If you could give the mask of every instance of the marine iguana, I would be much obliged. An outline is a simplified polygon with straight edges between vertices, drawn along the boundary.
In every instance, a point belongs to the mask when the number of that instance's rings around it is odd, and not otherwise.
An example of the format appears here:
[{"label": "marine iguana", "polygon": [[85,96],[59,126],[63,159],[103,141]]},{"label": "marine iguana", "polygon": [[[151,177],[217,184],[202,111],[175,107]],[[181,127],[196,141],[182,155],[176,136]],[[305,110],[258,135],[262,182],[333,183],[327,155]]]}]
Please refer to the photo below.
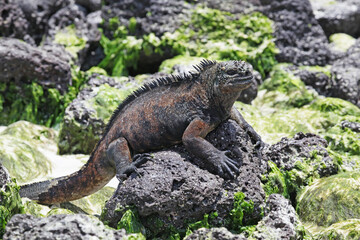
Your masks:
[{"label": "marine iguana", "polygon": [[190,153],[206,162],[207,170],[226,178],[234,178],[239,171],[239,163],[226,156],[226,152],[220,151],[203,138],[222,122],[230,117],[243,126],[258,145],[262,144],[261,138],[243,118],[233,105],[242,90],[250,86],[253,78],[251,65],[242,61],[217,62],[204,59],[199,65],[193,66],[198,72],[191,72],[182,76],[176,75],[158,79],[142,87],[134,92],[122,102],[114,112],[101,139],[94,149],[87,163],[78,171],[70,175],[46,181],[33,183],[21,186],[20,193],[21,197],[27,197],[40,203],[49,205],[78,199],[96,192],[109,182],[116,175],[120,180],[125,178],[148,158],[136,153],[143,153],[177,144],[182,143]]}]

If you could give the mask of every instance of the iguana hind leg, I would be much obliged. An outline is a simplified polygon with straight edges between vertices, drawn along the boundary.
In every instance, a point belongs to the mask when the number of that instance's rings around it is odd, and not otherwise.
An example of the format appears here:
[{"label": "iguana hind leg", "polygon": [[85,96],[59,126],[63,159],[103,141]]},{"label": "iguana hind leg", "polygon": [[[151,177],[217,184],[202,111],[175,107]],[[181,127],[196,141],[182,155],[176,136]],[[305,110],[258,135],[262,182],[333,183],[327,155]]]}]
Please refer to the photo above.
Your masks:
[{"label": "iguana hind leg", "polygon": [[124,137],[120,137],[109,144],[107,151],[107,157],[110,162],[114,164],[116,171],[116,177],[121,181],[123,180],[133,172],[136,172],[136,168],[148,160],[149,158],[146,156],[136,155],[132,160],[130,149],[127,141]]}]

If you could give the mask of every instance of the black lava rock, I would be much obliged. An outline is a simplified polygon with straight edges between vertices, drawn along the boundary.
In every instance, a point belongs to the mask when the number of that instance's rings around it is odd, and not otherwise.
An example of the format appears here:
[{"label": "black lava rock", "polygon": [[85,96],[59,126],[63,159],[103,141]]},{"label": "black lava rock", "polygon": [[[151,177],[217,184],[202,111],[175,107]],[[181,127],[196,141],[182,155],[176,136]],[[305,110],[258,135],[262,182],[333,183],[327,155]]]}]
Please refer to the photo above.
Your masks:
[{"label": "black lava rock", "polygon": [[70,56],[62,49],[53,47],[51,48],[37,48],[19,40],[8,38],[0,38],[0,82],[4,82],[27,83],[36,80],[38,84],[45,88],[56,88],[62,93],[66,92],[69,84],[70,86],[72,81],[70,67]]},{"label": "black lava rock", "polygon": [[290,62],[299,65],[326,65],[330,59],[330,51],[328,45],[328,41],[324,32],[316,20],[313,13],[310,2],[307,0],[280,0],[276,1],[268,0],[260,0],[263,7],[262,12],[275,22],[275,42],[280,51],[276,58],[280,62]]}]

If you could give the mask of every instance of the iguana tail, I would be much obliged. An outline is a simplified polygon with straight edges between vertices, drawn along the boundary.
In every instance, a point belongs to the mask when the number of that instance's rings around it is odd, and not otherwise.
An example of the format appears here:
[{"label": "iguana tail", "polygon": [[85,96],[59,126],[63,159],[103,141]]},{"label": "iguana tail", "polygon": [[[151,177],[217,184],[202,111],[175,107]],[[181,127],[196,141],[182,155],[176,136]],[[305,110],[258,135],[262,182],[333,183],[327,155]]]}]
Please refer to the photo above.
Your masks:
[{"label": "iguana tail", "polygon": [[101,159],[105,156],[98,150],[92,155],[87,163],[78,171],[70,175],[45,181],[32,183],[21,186],[19,192],[21,197],[27,197],[40,203],[48,205],[70,201],[78,199],[91,194],[97,191],[106,185],[115,175],[115,168],[105,160]]}]

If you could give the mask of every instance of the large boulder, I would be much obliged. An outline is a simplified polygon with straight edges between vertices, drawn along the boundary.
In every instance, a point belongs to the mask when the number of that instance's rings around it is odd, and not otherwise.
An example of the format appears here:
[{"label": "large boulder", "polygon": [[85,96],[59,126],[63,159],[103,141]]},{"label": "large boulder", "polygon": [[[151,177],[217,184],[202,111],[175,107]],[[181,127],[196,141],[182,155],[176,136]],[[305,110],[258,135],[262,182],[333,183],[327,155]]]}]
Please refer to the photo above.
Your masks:
[{"label": "large boulder", "polygon": [[31,215],[14,215],[6,227],[4,239],[72,239],[108,239],[110,240],[134,238],[139,239],[145,239],[139,234],[127,235],[125,230],[112,230],[104,226],[104,224],[95,218],[80,214],[76,215],[55,215],[45,218],[37,218]]},{"label": "large boulder", "polygon": [[[231,158],[242,163],[239,176],[233,181],[227,181],[194,165],[191,161],[203,168],[203,162],[190,155],[183,146],[176,146],[169,149],[151,153],[154,157],[138,169],[136,174],[132,174],[126,181],[119,185],[114,195],[106,204],[106,210],[103,219],[113,226],[121,219],[128,206],[132,206],[136,208],[140,217],[142,224],[149,229],[153,237],[164,232],[171,225],[182,230],[185,226],[185,220],[196,221],[203,219],[204,215],[216,211],[218,215],[214,222],[224,222],[226,218],[231,219],[229,213],[234,207],[234,195],[244,194],[246,202],[252,202],[253,210],[244,211],[244,218],[239,221],[245,224],[257,222],[261,217],[261,209],[264,202],[265,196],[261,186],[260,178],[266,167],[261,161],[249,135],[233,121],[229,120],[221,125],[206,138],[220,150],[228,150]],[[236,224],[227,226],[237,228],[241,226]],[[154,225],[154,221],[162,223]]]},{"label": "large boulder", "polygon": [[346,100],[360,107],[360,84],[359,86],[360,78],[360,64],[358,60],[360,56],[360,39],[358,39],[347,51],[344,57],[339,59],[333,63],[331,70],[332,75],[333,87],[330,94],[331,96],[341,98]]},{"label": "large boulder", "polygon": [[297,211],[301,220],[309,224],[315,224],[319,226],[327,227],[333,224],[341,221],[360,218],[360,210],[358,207],[358,203],[360,199],[359,183],[360,175],[358,172],[345,172],[339,174],[314,181],[314,183],[304,189],[298,199]]},{"label": "large boulder", "polygon": [[27,84],[30,82],[35,81],[44,88],[55,88],[64,93],[71,84],[70,61],[69,56],[60,49],[47,49],[37,48],[19,40],[10,38],[0,38],[0,83],[14,83],[18,85]]},{"label": "large boulder", "polygon": [[311,4],[313,8],[315,17],[323,29],[326,35],[329,36],[334,33],[346,33],[355,37],[360,37],[360,27],[358,23],[360,20],[360,5],[359,1],[355,0],[310,0]]},{"label": "large boulder", "polygon": [[275,22],[275,42],[280,51],[276,59],[281,62],[290,62],[299,65],[326,65],[330,59],[330,52],[328,46],[328,41],[324,32],[315,18],[310,2],[307,0],[282,0],[278,1],[264,0],[260,0],[263,7],[262,11]]},{"label": "large boulder", "polygon": [[36,43],[33,39],[29,34],[29,23],[24,14],[22,10],[12,1],[0,0],[0,37],[6,37],[22,39],[28,43],[33,45]]}]

